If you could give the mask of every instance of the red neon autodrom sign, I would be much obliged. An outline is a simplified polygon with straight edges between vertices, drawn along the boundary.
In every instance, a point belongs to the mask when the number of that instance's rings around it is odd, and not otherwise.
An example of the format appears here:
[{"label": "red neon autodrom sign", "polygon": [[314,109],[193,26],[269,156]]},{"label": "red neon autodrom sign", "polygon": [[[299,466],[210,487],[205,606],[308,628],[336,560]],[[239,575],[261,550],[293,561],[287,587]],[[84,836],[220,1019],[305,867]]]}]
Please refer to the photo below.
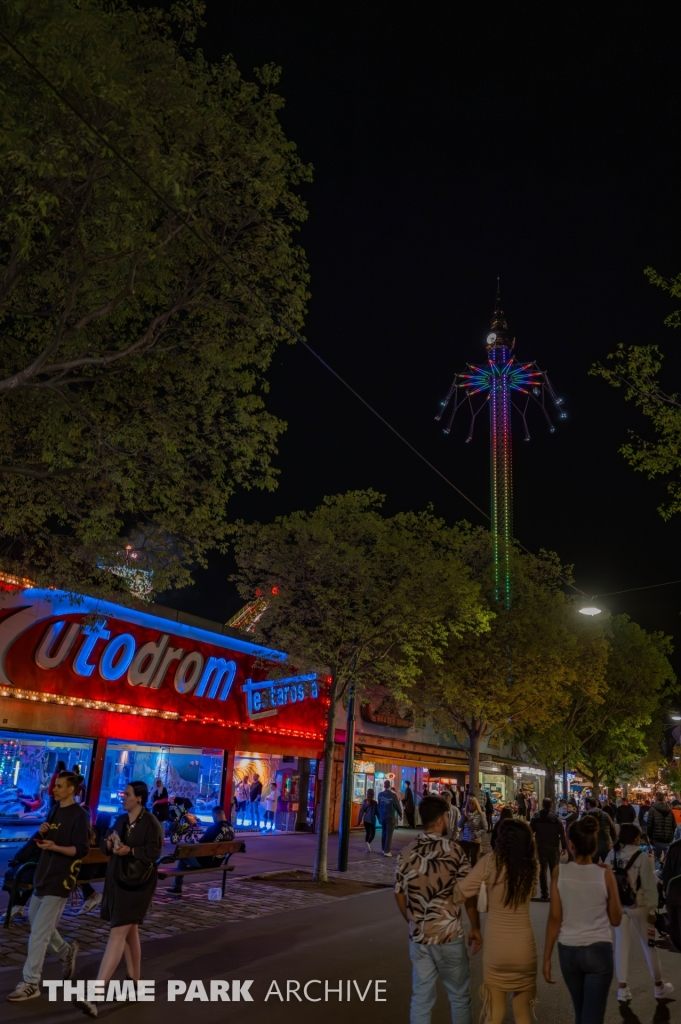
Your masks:
[{"label": "red neon autodrom sign", "polygon": [[141,710],[237,727],[251,727],[262,717],[267,717],[268,732],[319,734],[325,714],[315,676],[293,677],[267,683],[267,663],[274,669],[286,661],[286,655],[243,640],[205,631],[140,611],[86,597],[74,602],[72,595],[32,589],[0,599],[0,685],[59,697],[129,706]]}]

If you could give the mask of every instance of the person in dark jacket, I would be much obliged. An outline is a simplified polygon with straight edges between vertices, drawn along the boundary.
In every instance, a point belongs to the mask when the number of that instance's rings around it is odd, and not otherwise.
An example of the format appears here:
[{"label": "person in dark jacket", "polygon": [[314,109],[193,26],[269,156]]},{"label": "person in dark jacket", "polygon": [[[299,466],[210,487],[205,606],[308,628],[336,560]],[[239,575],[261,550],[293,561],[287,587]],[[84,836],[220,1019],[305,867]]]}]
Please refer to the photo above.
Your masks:
[{"label": "person in dark jacket", "polygon": [[[104,981],[106,987],[124,954],[129,977],[136,983],[141,977],[141,948],[138,929],[151,905],[157,883],[157,862],[162,853],[163,831],[161,824],[147,809],[148,787],[143,781],[136,780],[126,786],[123,799],[124,813],[117,818],[112,831],[101,843],[102,852],[110,854],[100,916],[111,924],[108,942],[98,971],[97,980]],[[87,1016],[97,1017],[97,1005],[86,1000],[77,1004]]]},{"label": "person in dark jacket", "polygon": [[616,809],[615,816],[615,821],[618,825],[629,824],[636,822],[637,818],[636,810],[630,804],[626,796],[622,801],[621,805]]},{"label": "person in dark jacket", "polygon": [[492,832],[492,821],[494,809],[490,794],[486,791],[485,796],[484,810],[487,823],[487,832]]},{"label": "person in dark jacket", "polygon": [[[198,842],[205,843],[232,841],[234,837],[234,830],[227,818],[223,807],[218,805],[212,808],[213,823],[206,828]],[[219,867],[225,857],[202,856],[187,858],[177,861],[176,868],[194,868]],[[177,875],[173,886],[165,891],[176,895],[182,895],[183,875]]]},{"label": "person in dark jacket", "polygon": [[661,854],[666,854],[674,838],[675,824],[674,816],[670,807],[666,802],[663,794],[659,792],[655,794],[655,801],[649,810],[646,828],[648,837],[653,846],[655,862],[655,869],[659,871],[661,860]]},{"label": "person in dark jacket", "polygon": [[[4,875],[3,891],[11,892],[12,883],[19,873],[21,882],[33,882],[35,872],[41,851],[34,838],[30,838],[18,851],[15,856],[8,861],[8,868]],[[11,913],[11,922],[25,915],[24,909],[31,896],[31,890],[19,890],[15,896]]]},{"label": "person in dark jacket", "polygon": [[554,868],[559,864],[561,851],[567,851],[567,845],[564,826],[557,815],[552,811],[552,802],[551,798],[545,798],[541,810],[534,814],[530,822],[530,826],[535,838],[540,867],[539,876],[541,899],[548,902],[552,873]]},{"label": "person in dark jacket", "polygon": [[151,796],[152,802],[152,812],[157,819],[162,824],[168,820],[169,816],[169,801],[168,792],[161,779],[157,778],[155,784],[155,788],[152,792]]},{"label": "person in dark jacket", "polygon": [[402,799],[402,804],[408,827],[412,829],[415,828],[415,812],[414,795],[411,789],[410,781],[405,781],[405,791],[404,796]]},{"label": "person in dark jacket", "polygon": [[56,929],[69,895],[76,885],[81,860],[88,851],[90,839],[90,827],[87,815],[75,801],[74,796],[82,781],[81,777],[64,770],[58,777],[52,790],[58,805],[50,811],[47,821],[41,825],[35,841],[41,852],[34,878],[34,887],[29,908],[31,930],[22,981],[8,997],[11,1002],[24,1001],[41,996],[40,982],[44,960],[48,950],[62,961],[62,974],[65,979],[73,978],[79,946],[77,942],[67,944]]},{"label": "person in dark jacket", "polygon": [[670,845],[667,852],[660,876],[662,884],[665,889],[672,878],[681,875],[681,840],[677,840]]},{"label": "person in dark jacket", "polygon": [[500,810],[498,821],[493,825],[490,842],[492,850],[495,850],[499,830],[502,823],[506,820],[513,819],[513,811],[511,807],[507,806]]},{"label": "person in dark jacket", "polygon": [[614,822],[616,818],[617,807],[609,797],[602,806],[602,810],[610,816]]},{"label": "person in dark jacket", "polygon": [[377,817],[378,813],[378,804],[374,797],[374,790],[370,787],[366,793],[366,797],[361,806],[359,814],[358,825],[364,824],[365,830],[365,837],[367,852],[371,854],[371,844],[375,838]]},{"label": "person in dark jacket", "polygon": [[525,818],[526,814],[526,799],[525,794],[521,791],[519,791],[516,798],[517,809],[519,817]]},{"label": "person in dark jacket", "polygon": [[402,818],[402,808],[395,792],[391,790],[390,780],[385,779],[384,784],[384,790],[378,795],[378,813],[382,831],[381,843],[383,856],[392,858],[391,848],[393,833],[397,820]]},{"label": "person in dark jacket", "polygon": [[597,836],[597,849],[593,859],[594,863],[604,862],[617,839],[617,834],[612,818],[599,807],[597,799],[591,795],[585,798],[585,809],[583,817],[590,815],[596,818],[599,823],[599,830]]}]

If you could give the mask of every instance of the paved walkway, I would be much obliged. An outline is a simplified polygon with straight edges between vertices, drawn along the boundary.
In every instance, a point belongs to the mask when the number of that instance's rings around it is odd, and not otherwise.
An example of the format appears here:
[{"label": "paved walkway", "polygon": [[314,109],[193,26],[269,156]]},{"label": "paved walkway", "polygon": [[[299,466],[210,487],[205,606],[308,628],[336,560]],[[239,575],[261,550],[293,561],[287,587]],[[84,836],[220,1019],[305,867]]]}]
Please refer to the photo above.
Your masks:
[{"label": "paved walkway", "polygon": [[[317,892],[268,886],[265,881],[251,881],[248,877],[228,876],[224,900],[208,900],[208,890],[221,882],[221,872],[205,881],[185,883],[182,898],[169,895],[166,886],[159,886],[150,910],[141,929],[143,940],[166,938],[185,932],[218,927],[237,921],[333,902],[338,898]],[[306,835],[301,849],[298,836],[279,836],[248,839],[248,854],[233,858],[242,871],[249,866],[251,875],[300,867],[310,869],[314,861],[315,837]],[[109,927],[99,916],[99,911],[84,915],[78,914],[81,904],[68,903],[58,929],[68,942],[76,938],[85,952],[101,952],[106,944]],[[388,885],[392,885],[396,861],[376,854],[362,854],[363,844],[353,835],[348,873],[329,869],[329,876]],[[20,966],[24,962],[29,931],[28,921],[14,921],[9,929],[0,928],[0,967]],[[405,832],[397,837],[396,850],[410,841],[414,834]],[[335,864],[337,838],[330,837],[330,862]],[[103,884],[95,883],[100,892]],[[290,864],[301,859],[303,864]]]}]

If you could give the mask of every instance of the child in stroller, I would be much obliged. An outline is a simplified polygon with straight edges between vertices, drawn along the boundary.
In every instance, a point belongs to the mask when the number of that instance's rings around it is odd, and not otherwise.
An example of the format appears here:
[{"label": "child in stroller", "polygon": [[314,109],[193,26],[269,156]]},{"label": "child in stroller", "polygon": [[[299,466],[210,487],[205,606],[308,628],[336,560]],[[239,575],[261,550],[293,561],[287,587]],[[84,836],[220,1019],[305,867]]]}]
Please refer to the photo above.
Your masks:
[{"label": "child in stroller", "polygon": [[201,827],[197,817],[191,813],[192,804],[188,797],[173,797],[169,810],[169,819],[165,824],[166,831],[171,842],[175,844],[182,842],[197,842],[201,833]]}]

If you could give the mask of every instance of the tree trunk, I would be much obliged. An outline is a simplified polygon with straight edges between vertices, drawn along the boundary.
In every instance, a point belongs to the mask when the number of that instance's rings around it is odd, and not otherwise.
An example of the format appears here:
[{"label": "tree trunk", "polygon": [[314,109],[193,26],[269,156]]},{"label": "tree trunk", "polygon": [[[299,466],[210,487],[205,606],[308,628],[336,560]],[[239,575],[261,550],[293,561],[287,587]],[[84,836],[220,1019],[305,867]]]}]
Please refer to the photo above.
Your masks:
[{"label": "tree trunk", "polygon": [[327,728],[324,751],[324,775],[322,787],[322,797],[318,827],[315,860],[313,874],[313,881],[328,881],[327,871],[328,861],[328,832],[330,801],[333,767],[336,699],[338,684],[334,673],[328,694],[330,702],[327,715]]},{"label": "tree trunk", "polygon": [[555,765],[544,765],[547,773],[545,779],[545,797],[555,800],[556,793],[555,790]]},{"label": "tree trunk", "polygon": [[467,729],[469,740],[469,795],[478,797],[480,782],[479,774],[480,754],[480,738],[482,730],[480,721],[473,718],[471,728]]},{"label": "tree trunk", "polygon": [[592,794],[594,798],[598,800],[600,793],[600,774],[597,769],[593,768],[592,771]]}]

